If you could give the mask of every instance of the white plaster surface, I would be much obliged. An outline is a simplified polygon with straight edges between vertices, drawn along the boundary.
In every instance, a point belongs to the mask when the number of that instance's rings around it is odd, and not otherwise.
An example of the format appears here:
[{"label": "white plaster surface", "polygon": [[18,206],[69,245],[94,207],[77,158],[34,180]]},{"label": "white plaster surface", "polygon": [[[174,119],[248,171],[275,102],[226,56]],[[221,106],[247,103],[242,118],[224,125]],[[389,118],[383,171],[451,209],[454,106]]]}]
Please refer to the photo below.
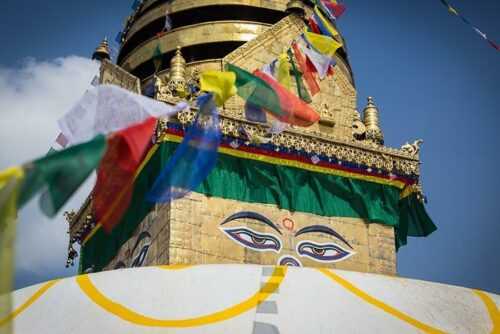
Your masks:
[{"label": "white plaster surface", "polygon": [[[102,308],[82,292],[74,277],[61,280],[17,316],[14,321],[16,333],[174,333],[238,333],[247,334],[288,333],[417,333],[423,330],[362,298],[316,269],[306,268],[289,268],[277,291],[264,301],[269,304],[251,308],[246,312],[234,314],[222,321],[185,328],[145,326],[130,322]],[[89,275],[90,280],[98,290],[110,300],[132,312],[151,318],[176,320],[194,318],[223,311],[246,300],[255,294],[265,282],[270,279],[269,272],[263,266],[245,265],[207,265],[171,270],[154,267],[117,270]],[[448,285],[377,275],[336,270],[335,273],[375,299],[405,314],[423,324],[448,333],[489,333],[492,329],[492,321],[483,302],[472,290]],[[14,310],[26,302],[42,285],[38,285],[14,292]],[[489,293],[490,298],[499,306],[500,296]]]}]

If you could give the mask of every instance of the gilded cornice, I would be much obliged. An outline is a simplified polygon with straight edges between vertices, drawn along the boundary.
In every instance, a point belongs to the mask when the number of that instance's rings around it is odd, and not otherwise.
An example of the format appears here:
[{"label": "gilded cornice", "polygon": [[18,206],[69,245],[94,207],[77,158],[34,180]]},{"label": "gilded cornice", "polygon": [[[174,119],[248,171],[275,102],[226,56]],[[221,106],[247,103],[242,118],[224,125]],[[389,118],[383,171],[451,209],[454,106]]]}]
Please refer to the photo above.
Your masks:
[{"label": "gilded cornice", "polygon": [[[197,8],[216,5],[220,6],[229,5],[238,5],[242,6],[264,8],[280,11],[285,11],[288,0],[265,1],[257,0],[195,0],[189,0],[185,1],[175,1],[163,4],[149,11],[137,19],[131,26],[127,33],[125,42],[138,31],[150,23],[165,16],[167,8],[169,8],[170,12],[174,13]],[[246,10],[244,7],[240,10]],[[221,10],[225,10],[222,7]]]},{"label": "gilded cornice", "polygon": [[[404,150],[375,145],[368,142],[361,142],[333,136],[327,136],[319,132],[311,133],[294,126],[279,134],[272,136],[269,142],[275,145],[290,149],[323,155],[327,157],[367,166],[375,169],[382,170],[389,173],[392,172],[408,176],[419,176],[419,159],[418,154],[414,155],[409,152]],[[244,128],[246,133],[258,140],[265,137],[269,130],[269,126],[251,122],[225,115],[222,113],[220,117],[220,124],[221,132],[225,135],[235,137],[242,137],[241,129]],[[188,126],[195,118],[196,108],[178,113],[178,119],[183,126]]]},{"label": "gilded cornice", "polygon": [[131,52],[127,56],[120,65],[127,71],[131,71],[152,58],[158,43],[162,46],[162,53],[173,51],[178,46],[183,47],[201,44],[231,41],[236,41],[247,42],[257,37],[269,28],[269,25],[256,22],[240,21],[218,21],[216,22],[207,22],[183,27],[173,30],[169,33],[159,37],[155,37],[142,43]]}]

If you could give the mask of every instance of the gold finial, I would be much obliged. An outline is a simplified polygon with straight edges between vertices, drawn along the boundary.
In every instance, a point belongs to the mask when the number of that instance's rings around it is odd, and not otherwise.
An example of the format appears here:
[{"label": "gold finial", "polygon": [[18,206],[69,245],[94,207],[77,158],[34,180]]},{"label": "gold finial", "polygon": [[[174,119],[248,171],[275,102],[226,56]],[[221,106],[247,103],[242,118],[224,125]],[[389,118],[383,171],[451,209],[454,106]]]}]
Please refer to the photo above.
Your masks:
[{"label": "gold finial", "polygon": [[181,51],[181,47],[177,45],[175,56],[171,59],[170,63],[170,67],[169,80],[168,85],[176,91],[181,97],[185,94],[186,90],[186,61],[183,56]]},{"label": "gold finial", "polygon": [[101,42],[94,52],[91,59],[101,61],[105,59],[109,60],[111,59],[110,54],[110,50],[108,41],[106,36]]},{"label": "gold finial", "polygon": [[367,97],[367,104],[363,112],[363,122],[366,127],[366,139],[367,139],[379,145],[383,145],[384,141],[383,134],[379,125],[379,111],[372,97]]}]

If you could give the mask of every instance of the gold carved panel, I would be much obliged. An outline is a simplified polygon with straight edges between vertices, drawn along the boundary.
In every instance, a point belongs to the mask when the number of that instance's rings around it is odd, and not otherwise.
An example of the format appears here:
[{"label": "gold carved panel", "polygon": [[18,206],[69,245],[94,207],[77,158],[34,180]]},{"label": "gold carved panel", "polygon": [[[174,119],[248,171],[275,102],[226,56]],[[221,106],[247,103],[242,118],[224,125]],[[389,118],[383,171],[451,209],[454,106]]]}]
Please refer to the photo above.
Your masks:
[{"label": "gold carved panel", "polygon": [[123,88],[136,93],[140,94],[141,90],[140,79],[131,74],[120,67],[112,63],[107,60],[104,60],[101,65],[100,72],[100,84],[112,84]]}]

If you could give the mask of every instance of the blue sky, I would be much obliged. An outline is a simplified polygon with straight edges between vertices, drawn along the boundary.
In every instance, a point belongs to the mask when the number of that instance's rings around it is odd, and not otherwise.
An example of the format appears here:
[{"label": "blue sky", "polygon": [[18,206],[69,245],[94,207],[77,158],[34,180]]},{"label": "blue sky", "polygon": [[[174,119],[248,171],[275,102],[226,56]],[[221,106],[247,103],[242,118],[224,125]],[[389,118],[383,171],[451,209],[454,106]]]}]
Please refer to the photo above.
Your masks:
[{"label": "blue sky", "polygon": [[[438,0],[412,1],[344,1],[348,9],[338,24],[346,40],[358,90],[358,107],[362,109],[368,96],[373,96],[381,112],[381,121],[387,145],[397,147],[416,138],[425,139],[421,154],[424,189],[429,199],[428,210],[439,229],[428,238],[412,239],[398,254],[398,272],[403,276],[479,288],[500,293],[500,215],[499,211],[500,185],[498,174],[500,140],[497,127],[500,123],[500,52],[496,51],[457,18],[450,15]],[[3,0],[0,13],[0,43],[3,47],[0,57],[0,70],[13,72],[26,66],[28,57],[40,62],[50,62],[57,58],[72,56],[88,57],[101,39],[106,35],[113,39],[129,12],[131,1],[96,0],[76,1],[23,1]],[[458,1],[454,6],[493,39],[500,43],[500,0]],[[55,276],[73,274],[57,262],[55,268],[41,274],[28,271],[18,271],[17,283],[18,287]],[[31,242],[35,247],[46,247],[50,240],[35,240]],[[39,222],[26,222],[24,230]]]}]

